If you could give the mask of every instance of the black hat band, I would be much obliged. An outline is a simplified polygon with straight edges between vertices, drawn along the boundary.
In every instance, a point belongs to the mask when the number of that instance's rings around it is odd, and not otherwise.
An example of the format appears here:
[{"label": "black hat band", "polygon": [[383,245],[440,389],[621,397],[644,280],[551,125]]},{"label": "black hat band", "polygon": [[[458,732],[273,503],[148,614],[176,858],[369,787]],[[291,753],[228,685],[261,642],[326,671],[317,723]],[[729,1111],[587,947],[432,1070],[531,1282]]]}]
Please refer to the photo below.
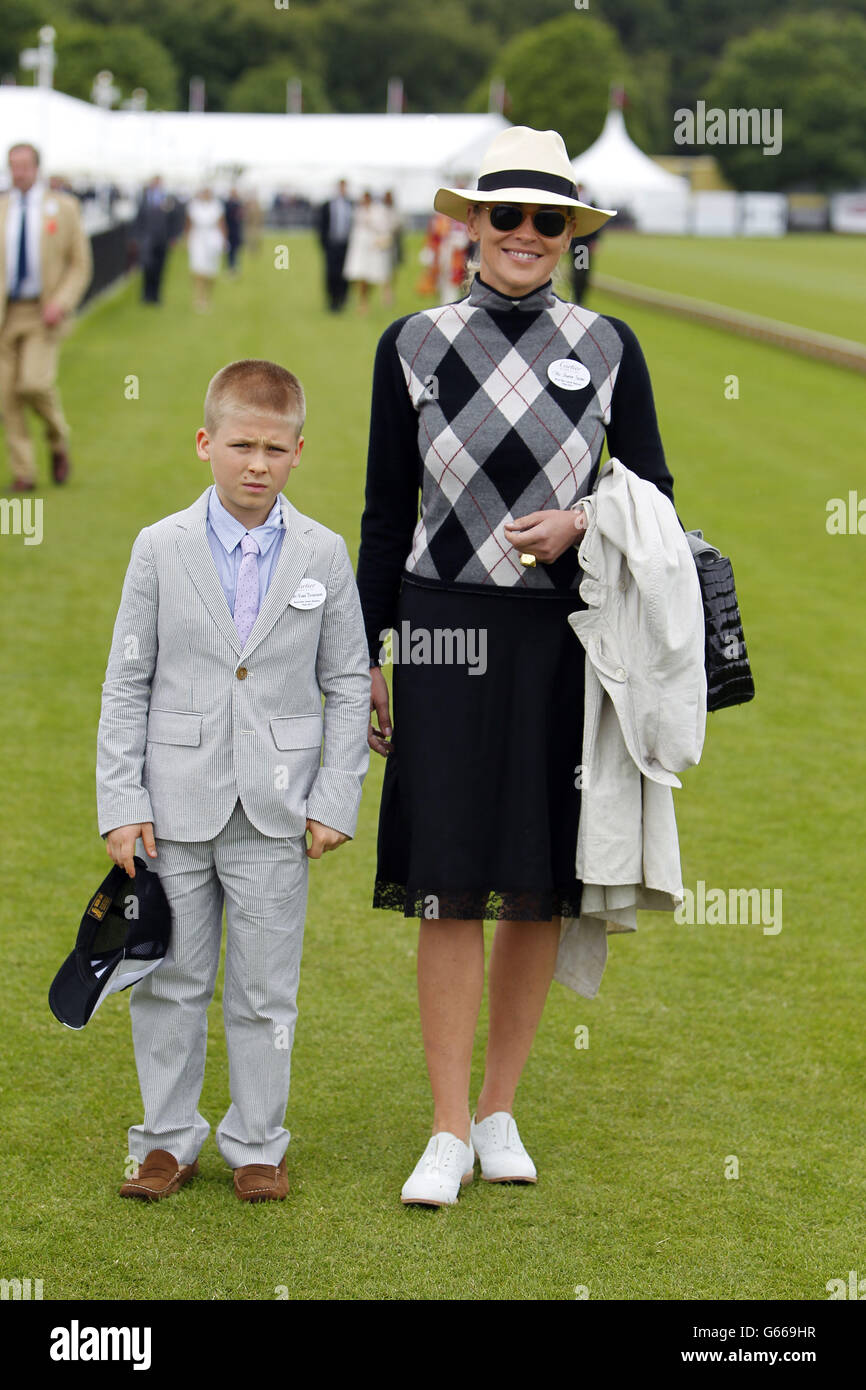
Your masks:
[{"label": "black hat band", "polygon": [[534,188],[561,196],[577,199],[577,191],[574,183],[567,178],[534,170],[524,170],[516,169],[495,172],[479,176],[477,190],[484,192],[493,192],[501,188],[520,187]]}]

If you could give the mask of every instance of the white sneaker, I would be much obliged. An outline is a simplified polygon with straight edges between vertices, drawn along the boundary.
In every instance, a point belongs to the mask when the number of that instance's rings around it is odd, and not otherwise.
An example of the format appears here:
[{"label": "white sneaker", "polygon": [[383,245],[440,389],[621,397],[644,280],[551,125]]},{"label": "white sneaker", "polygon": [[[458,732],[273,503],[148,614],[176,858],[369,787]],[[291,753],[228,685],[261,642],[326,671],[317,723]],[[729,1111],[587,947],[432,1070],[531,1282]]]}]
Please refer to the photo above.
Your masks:
[{"label": "white sneaker", "polygon": [[518,1182],[537,1183],[537,1171],[520,1138],[516,1122],[510,1113],[501,1110],[490,1115],[478,1125],[472,1117],[470,1133],[470,1142],[477,1152],[481,1162],[481,1177],[490,1182]]},{"label": "white sneaker", "polygon": [[401,1199],[403,1203],[435,1206],[456,1204],[461,1187],[473,1180],[475,1155],[471,1140],[468,1146],[452,1133],[443,1131],[432,1136],[420,1160],[402,1188]]}]

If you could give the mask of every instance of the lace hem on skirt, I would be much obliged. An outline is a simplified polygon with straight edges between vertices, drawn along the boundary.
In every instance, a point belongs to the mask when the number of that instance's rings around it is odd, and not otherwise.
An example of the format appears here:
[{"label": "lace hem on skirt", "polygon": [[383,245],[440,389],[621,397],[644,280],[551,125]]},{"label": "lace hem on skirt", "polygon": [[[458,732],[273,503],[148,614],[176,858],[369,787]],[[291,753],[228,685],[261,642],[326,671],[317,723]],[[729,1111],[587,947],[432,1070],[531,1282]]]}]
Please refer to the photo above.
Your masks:
[{"label": "lace hem on skirt", "polygon": [[571,890],[547,892],[482,889],[439,892],[426,892],[376,877],[372,907],[402,912],[405,917],[447,920],[508,920],[547,921],[556,916],[575,917],[580,916],[581,884]]}]

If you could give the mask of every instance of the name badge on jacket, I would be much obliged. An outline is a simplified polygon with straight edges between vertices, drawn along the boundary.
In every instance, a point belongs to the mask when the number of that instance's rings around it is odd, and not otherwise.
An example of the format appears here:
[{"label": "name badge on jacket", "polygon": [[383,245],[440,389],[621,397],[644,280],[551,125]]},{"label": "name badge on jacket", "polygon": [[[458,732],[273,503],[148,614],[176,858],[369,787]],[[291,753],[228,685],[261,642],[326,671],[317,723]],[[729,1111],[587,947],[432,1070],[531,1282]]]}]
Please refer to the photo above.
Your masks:
[{"label": "name badge on jacket", "polygon": [[312,578],[304,578],[289,602],[291,606],[300,609],[311,609],[319,606],[324,602],[326,595],[326,589],[319,581]]}]

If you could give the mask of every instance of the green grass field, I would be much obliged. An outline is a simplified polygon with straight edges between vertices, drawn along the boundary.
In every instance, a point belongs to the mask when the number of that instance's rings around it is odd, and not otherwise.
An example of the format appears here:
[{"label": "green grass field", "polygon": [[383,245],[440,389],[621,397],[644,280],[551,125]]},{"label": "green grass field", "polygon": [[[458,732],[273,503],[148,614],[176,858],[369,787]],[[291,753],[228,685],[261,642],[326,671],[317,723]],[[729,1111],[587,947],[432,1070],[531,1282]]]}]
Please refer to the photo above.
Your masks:
[{"label": "green grass field", "polygon": [[864,237],[852,236],[791,235],[783,238],[695,238],[642,236],[636,233],[610,231],[601,238],[593,264],[598,271],[656,289],[698,298],[859,342],[866,341],[866,276],[864,272]]},{"label": "green grass field", "polygon": [[[284,1287],[291,1299],[573,1299],[579,1285],[595,1300],[826,1299],[826,1281],[866,1267],[866,1169],[862,827],[865,538],[826,534],[826,500],[866,486],[861,386],[852,373],[596,296],[590,307],[626,317],[644,344],[681,516],[732,555],[759,696],[752,705],[711,715],[704,758],[676,796],[685,883],[783,890],[783,930],[767,936],[759,925],[678,927],[667,915],[642,916],[638,935],[614,938],[600,996],[589,1002],[554,984],[515,1110],[541,1180],[530,1190],[474,1183],[451,1210],[402,1209],[398,1192],[428,1137],[430,1106],[415,1000],[415,926],[370,908],[382,762],[370,769],[356,841],[313,866],[289,1114],[291,1195],[287,1203],[241,1206],[211,1137],[201,1154],[201,1176],[178,1196],[153,1207],[119,1200],[128,1125],[141,1120],[126,998],[110,998],[83,1033],[65,1031],[47,1009],[48,984],[73,941],[84,904],[109,865],[95,826],[94,757],[101,684],[125,565],[138,528],[191,502],[210,481],[192,446],[207,379],[221,364],[244,355],[273,356],[300,374],[308,397],[307,448],[287,490],[296,504],[357,543],[363,489],[371,367],[377,335],[391,318],[415,308],[413,263],[404,268],[394,308],[333,319],[323,312],[317,249],[308,237],[292,238],[290,270],[271,269],[270,238],[239,280],[220,283],[211,317],[192,315],[185,263],[174,254],[162,309],[141,307],[134,283],[89,312],[65,346],[61,384],[73,431],[74,476],[63,490],[44,485],[44,543],[0,536],[4,604],[0,738],[6,771],[2,801],[2,1140],[5,1213],[0,1234],[0,1276],[43,1278],[45,1298],[270,1300]],[[229,1101],[218,985],[201,1110],[215,1127]],[[789,314],[784,287],[766,304],[741,288],[748,307],[853,335],[840,295]],[[699,257],[740,255],[748,279],[757,253],[788,254],[789,245],[695,245],[695,273],[676,287],[720,299],[722,286],[703,284]],[[608,238],[603,268],[624,275],[625,240]],[[845,279],[849,244],[828,241],[821,255]],[[589,1049],[574,1048],[576,1025],[589,1025]],[[139,400],[125,399],[125,378],[139,377]],[[724,397],[727,375],[739,377],[739,400]]]}]

